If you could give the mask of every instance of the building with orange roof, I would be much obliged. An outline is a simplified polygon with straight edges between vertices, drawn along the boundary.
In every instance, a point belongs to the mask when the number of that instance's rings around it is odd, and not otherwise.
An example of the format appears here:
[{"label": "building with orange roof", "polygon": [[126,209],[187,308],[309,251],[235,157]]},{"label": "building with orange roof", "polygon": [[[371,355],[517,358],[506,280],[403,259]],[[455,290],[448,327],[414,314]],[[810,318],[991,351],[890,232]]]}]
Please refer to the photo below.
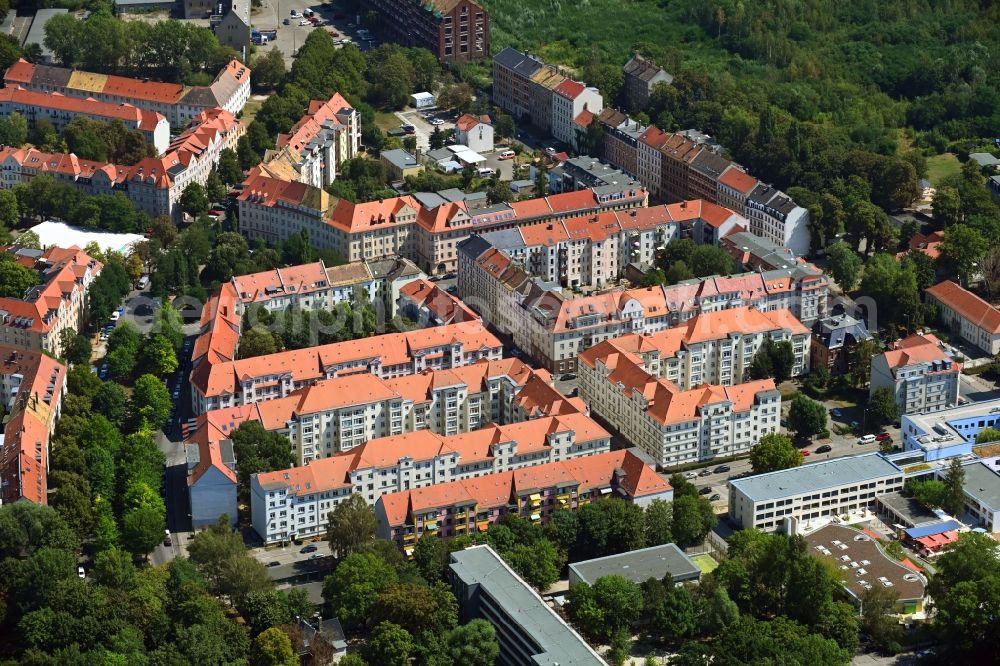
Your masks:
[{"label": "building with orange roof", "polygon": [[62,346],[65,331],[82,331],[86,320],[87,295],[92,284],[101,271],[102,265],[77,247],[66,248],[50,247],[43,251],[15,247],[5,250],[18,261],[38,272],[39,281],[20,298],[0,297],[0,344],[27,350],[47,352],[56,356],[63,354]]},{"label": "building with orange roof", "polygon": [[311,100],[306,114],[287,133],[278,135],[276,149],[267,151],[259,168],[266,174],[280,179],[294,180],[319,188],[325,188],[336,179],[339,167],[344,161],[354,158],[360,152],[360,115],[339,93],[334,93],[328,101]]},{"label": "building with orange roof", "polygon": [[29,350],[0,344],[0,406],[6,415],[0,440],[0,505],[25,500],[41,505],[47,504],[47,482],[50,439],[55,430],[65,392],[66,366],[52,357],[37,350]]},{"label": "building with orange roof", "polygon": [[606,107],[597,117],[603,128],[600,157],[608,163],[621,169],[626,173],[638,176],[638,139],[646,131],[647,127],[618,110]]},{"label": "building with orange roof", "polygon": [[236,116],[242,109],[250,96],[250,69],[237,60],[233,60],[223,67],[210,85],[189,87],[174,83],[163,83],[34,64],[20,58],[4,74],[5,85],[9,88],[16,86],[39,93],[51,93],[118,105],[125,104],[161,114],[174,127],[184,126],[207,109],[221,108]]},{"label": "building with orange roof", "polygon": [[915,233],[908,242],[908,248],[906,252],[900,252],[896,254],[898,260],[911,251],[920,252],[926,255],[931,259],[936,260],[940,255],[940,246],[944,238],[944,232],[941,230],[936,230],[926,235],[919,233]]},{"label": "building with orange roof", "polygon": [[607,452],[537,465],[519,469],[382,495],[375,504],[378,537],[395,541],[410,553],[415,542],[425,534],[435,534],[443,538],[484,531],[508,513],[536,523],[546,522],[555,511],[576,509],[604,497],[617,497],[644,507],[654,499],[671,501],[674,490],[655,470],[643,454],[634,449]]},{"label": "building with orange roof", "polygon": [[116,104],[72,97],[50,92],[35,92],[15,85],[0,89],[0,118],[7,118],[16,113],[27,119],[30,129],[41,118],[51,122],[58,133],[77,116],[107,123],[119,121],[127,128],[141,132],[145,140],[154,146],[158,155],[167,151],[170,140],[170,127],[166,118],[157,112],[145,110],[129,104]]},{"label": "building with orange roof", "polygon": [[683,390],[676,384],[658,376],[657,358],[652,355],[643,356],[607,341],[582,353],[579,366],[579,384],[581,395],[596,413],[619,432],[626,441],[642,450],[660,466],[670,467],[747,453],[760,437],[779,430],[781,396],[771,379],[726,386],[701,384]]},{"label": "building with orange roof", "polygon": [[413,281],[400,290],[399,307],[400,314],[418,323],[420,327],[443,325],[467,321],[479,321],[480,317],[456,296],[448,293],[433,282],[422,279]]},{"label": "building with orange roof", "polygon": [[[466,366],[385,379],[366,373],[349,374],[319,380],[285,396],[265,397],[254,404],[255,408],[240,416],[241,420],[258,420],[268,430],[287,436],[292,444],[296,460],[302,463],[350,450],[369,440],[425,430],[450,436],[475,430],[490,423],[509,424],[542,417],[577,414],[587,409],[578,401],[569,400],[555,389],[548,373],[533,370],[518,359],[477,362]],[[233,407],[208,411],[202,418],[209,422],[233,413]]]},{"label": "building with orange roof", "polygon": [[872,358],[870,394],[883,387],[892,391],[901,414],[939,411],[957,406],[959,398],[960,379],[962,364],[954,360],[943,343],[932,333],[912,335],[896,342],[893,348]]},{"label": "building with orange roof", "polygon": [[759,183],[758,179],[750,175],[739,165],[733,163],[719,175],[717,186],[717,202],[745,216],[746,199]]},{"label": "building with orange roof", "polygon": [[[438,494],[436,488],[462,480],[473,482],[479,477],[519,471],[557,461],[565,461],[602,454],[610,451],[610,434],[585,415],[576,413],[502,425],[490,424],[481,429],[447,436],[426,429],[367,440],[348,452],[311,461],[300,467],[252,475],[251,480],[251,510],[254,528],[266,543],[319,534],[325,529],[328,512],[352,494],[360,494],[369,505],[375,506],[383,496],[406,490],[421,491],[429,496]],[[464,492],[462,486],[450,485],[452,491]]]},{"label": "building with orange roof", "polygon": [[929,301],[937,305],[939,316],[944,325],[966,341],[993,356],[1000,354],[1000,311],[981,298],[950,280],[946,280],[925,290]]},{"label": "building with orange roof", "polygon": [[[415,374],[427,370],[450,369],[474,363],[480,359],[500,360],[503,344],[479,322],[464,322],[434,328],[382,335],[238,360],[228,359],[211,351],[212,345],[196,345],[191,376],[192,404],[196,413],[284,397],[319,380],[355,373],[369,373],[385,378]],[[224,317],[232,317],[230,305],[223,304],[214,309]]]},{"label": "building with orange roof", "polygon": [[456,142],[466,146],[477,153],[490,152],[494,151],[494,129],[489,115],[482,115],[478,116],[466,113],[461,116],[456,120],[455,127]]},{"label": "building with orange roof", "polygon": [[236,527],[238,523],[237,484],[236,462],[232,439],[227,438],[214,440],[197,438],[186,445],[187,473],[187,482],[192,526],[195,530],[217,523],[219,517],[224,514],[228,516],[230,527]]}]

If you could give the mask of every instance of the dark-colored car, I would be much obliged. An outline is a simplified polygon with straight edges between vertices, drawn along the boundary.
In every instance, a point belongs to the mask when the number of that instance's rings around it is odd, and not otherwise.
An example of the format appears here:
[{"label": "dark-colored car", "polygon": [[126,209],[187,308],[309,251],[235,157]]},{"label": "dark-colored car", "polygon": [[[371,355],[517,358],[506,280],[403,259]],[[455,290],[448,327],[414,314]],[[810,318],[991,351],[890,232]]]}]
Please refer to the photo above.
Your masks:
[{"label": "dark-colored car", "polygon": [[699,472],[698,476],[701,477],[706,477],[711,475],[712,471],[711,470],[706,468],[700,472]]},{"label": "dark-colored car", "polygon": [[721,495],[717,493],[715,493],[708,499],[713,502],[721,500]]},{"label": "dark-colored car", "polygon": [[278,561],[271,561],[265,566],[270,567],[280,566],[282,564]]},{"label": "dark-colored car", "polygon": [[416,129],[415,126],[408,124],[404,124],[399,128],[402,129],[405,133],[410,134],[414,134]]},{"label": "dark-colored car", "polygon": [[707,495],[712,493],[712,488],[709,486],[705,486],[707,487],[704,487],[699,490],[699,494],[703,495]]},{"label": "dark-colored car", "polygon": [[827,453],[831,451],[832,451],[832,447],[829,445],[822,445],[815,450],[815,453],[819,454],[823,453]]},{"label": "dark-colored car", "polygon": [[564,381],[569,381],[574,379],[578,376],[574,373],[567,373],[562,375],[561,379]]},{"label": "dark-colored car", "polygon": [[731,470],[730,466],[726,465],[720,465],[714,469],[714,473],[725,473],[730,471]]},{"label": "dark-colored car", "polygon": [[304,547],[300,550],[300,553],[310,553],[318,551],[318,546],[314,545],[315,544],[311,544]]}]

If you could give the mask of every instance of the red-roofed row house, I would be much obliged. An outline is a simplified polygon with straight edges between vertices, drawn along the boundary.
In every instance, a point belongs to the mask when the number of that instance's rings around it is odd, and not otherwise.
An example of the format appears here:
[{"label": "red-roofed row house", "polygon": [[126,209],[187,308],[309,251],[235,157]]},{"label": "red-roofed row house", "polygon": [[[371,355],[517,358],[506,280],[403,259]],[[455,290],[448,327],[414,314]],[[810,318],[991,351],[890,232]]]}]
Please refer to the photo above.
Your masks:
[{"label": "red-roofed row house", "polygon": [[79,159],[75,154],[45,153],[32,148],[0,147],[0,187],[9,188],[19,183],[28,183],[35,175],[44,174],[73,185],[88,195],[122,193],[139,209],[153,217],[166,216],[176,221],[181,217],[180,197],[189,184],[196,182],[204,186],[212,169],[217,165],[223,148],[235,148],[236,142],[246,129],[230,112],[220,109],[212,109],[199,114],[189,127],[170,144],[165,154],[159,157],[148,157],[131,166],[125,166]]},{"label": "red-roofed row house", "polygon": [[0,407],[7,414],[0,439],[0,505],[25,500],[42,505],[47,504],[47,485],[49,442],[60,414],[62,398],[65,392],[66,367],[51,357],[40,352],[0,345]]},{"label": "red-roofed row house", "polygon": [[7,249],[19,263],[38,272],[39,282],[20,298],[0,296],[0,344],[33,351],[43,351],[57,356],[61,355],[64,331],[81,331],[85,322],[88,290],[103,266],[77,247],[67,248],[50,247],[44,251],[19,248]]},{"label": "red-roofed row house", "polygon": [[383,496],[403,491],[440,488],[461,480],[487,479],[499,473],[542,467],[558,461],[570,461],[606,453],[610,448],[610,434],[585,415],[573,413],[506,425],[489,425],[479,430],[448,436],[425,430],[369,440],[347,453],[314,461],[300,467],[254,475],[251,479],[251,510],[254,529],[267,543],[323,533],[326,526],[328,513],[342,500],[354,493],[360,494],[369,505],[376,506]]},{"label": "red-roofed row house", "polygon": [[505,515],[513,514],[535,523],[546,522],[555,511],[576,509],[604,497],[618,497],[644,507],[655,499],[671,501],[674,489],[639,455],[630,449],[610,452],[421,488],[383,495],[376,504],[377,536],[397,542],[410,554],[416,541],[428,534],[445,538],[486,530]]},{"label": "red-roofed row house", "polygon": [[605,342],[581,353],[579,366],[581,394],[594,411],[620,432],[629,443],[641,449],[661,466],[669,467],[748,453],[763,435],[779,431],[781,397],[772,379],[727,385],[700,383],[684,390],[674,382],[659,377],[660,363],[657,353],[643,350],[646,340],[634,335]]}]

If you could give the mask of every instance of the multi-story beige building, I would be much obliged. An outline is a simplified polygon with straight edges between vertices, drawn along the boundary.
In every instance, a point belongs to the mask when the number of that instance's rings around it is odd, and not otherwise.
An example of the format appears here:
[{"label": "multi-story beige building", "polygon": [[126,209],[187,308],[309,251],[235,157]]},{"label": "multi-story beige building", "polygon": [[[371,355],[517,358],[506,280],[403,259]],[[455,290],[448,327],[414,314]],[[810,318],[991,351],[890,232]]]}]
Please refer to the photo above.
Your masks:
[{"label": "multi-story beige building", "polygon": [[238,406],[284,397],[317,381],[357,373],[370,373],[383,379],[421,373],[425,371],[456,368],[483,360],[500,360],[503,344],[478,322],[468,322],[402,333],[387,334],[250,358],[235,360],[239,333],[239,318],[229,305],[215,303],[203,311],[203,333],[194,346],[191,391],[193,410],[197,413],[219,408]]},{"label": "multi-story beige building", "polygon": [[635,186],[623,186],[615,190],[582,190],[484,208],[471,208],[466,200],[408,195],[368,202],[353,203],[345,199],[335,200],[323,190],[303,183],[276,179],[255,168],[250,174],[238,199],[242,231],[250,238],[275,243],[307,229],[312,246],[333,250],[351,262],[402,255],[432,273],[444,273],[457,268],[457,244],[471,236],[490,231],[603,211],[644,207],[648,199],[645,190]]},{"label": "multi-story beige building", "polygon": [[883,387],[892,391],[901,414],[939,411],[958,406],[960,379],[962,365],[951,358],[941,341],[931,334],[909,336],[896,342],[892,349],[872,358],[871,369],[870,394]]},{"label": "multi-story beige building", "polygon": [[616,429],[628,443],[641,449],[661,466],[670,467],[747,453],[762,436],[779,430],[781,397],[772,378],[728,386],[705,384],[685,390],[647,370],[644,358],[634,353],[623,351],[610,341],[595,346],[581,353],[578,367],[580,393],[594,412]]},{"label": "multi-story beige building", "polygon": [[505,425],[490,425],[480,430],[447,437],[427,430],[366,441],[349,453],[313,461],[301,467],[254,475],[251,479],[251,512],[255,531],[268,543],[322,533],[326,526],[328,513],[342,500],[354,493],[359,494],[374,507],[384,495],[442,485],[479,477],[491,478],[495,474],[605,453],[610,450],[610,435],[584,414],[576,413]]},{"label": "multi-story beige building", "polygon": [[77,247],[65,248],[53,247],[40,251],[14,247],[8,250],[11,260],[38,272],[39,282],[20,297],[0,297],[0,345],[60,356],[65,351],[62,347],[66,331],[83,331],[86,323],[87,299],[90,287],[101,271],[102,265]]},{"label": "multi-story beige building", "polygon": [[937,305],[939,317],[951,331],[966,341],[993,356],[1000,354],[1000,311],[984,300],[950,280],[946,280],[925,290],[929,301]]}]

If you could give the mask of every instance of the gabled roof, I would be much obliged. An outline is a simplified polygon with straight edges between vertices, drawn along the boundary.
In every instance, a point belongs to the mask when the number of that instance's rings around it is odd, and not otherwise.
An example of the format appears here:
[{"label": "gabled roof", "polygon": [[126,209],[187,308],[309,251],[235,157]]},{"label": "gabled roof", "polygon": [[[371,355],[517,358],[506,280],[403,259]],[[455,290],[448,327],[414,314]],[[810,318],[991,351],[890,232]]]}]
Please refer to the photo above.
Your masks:
[{"label": "gabled roof", "polygon": [[944,305],[950,308],[972,324],[994,334],[1000,333],[1000,312],[984,300],[950,280],[946,280],[927,289],[927,293]]}]

